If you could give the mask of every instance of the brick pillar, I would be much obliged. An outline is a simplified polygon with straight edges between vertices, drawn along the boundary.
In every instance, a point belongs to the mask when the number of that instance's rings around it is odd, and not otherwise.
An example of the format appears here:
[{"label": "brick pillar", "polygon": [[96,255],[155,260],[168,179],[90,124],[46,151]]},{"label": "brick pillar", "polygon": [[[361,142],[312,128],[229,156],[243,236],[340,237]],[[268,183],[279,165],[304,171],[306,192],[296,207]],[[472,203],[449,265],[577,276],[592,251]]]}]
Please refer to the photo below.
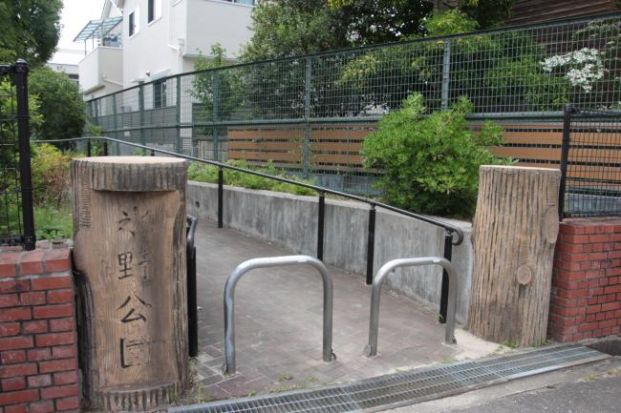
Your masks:
[{"label": "brick pillar", "polygon": [[549,335],[557,341],[566,342],[595,337],[600,337],[619,334],[621,329],[621,219],[616,218],[565,219],[561,224],[559,236],[556,248],[550,312]]},{"label": "brick pillar", "polygon": [[65,247],[58,249],[50,249],[48,243],[41,243],[37,249],[27,252],[4,248],[0,250],[0,413],[44,413],[58,411],[79,411],[79,395],[74,292],[69,249]]}]

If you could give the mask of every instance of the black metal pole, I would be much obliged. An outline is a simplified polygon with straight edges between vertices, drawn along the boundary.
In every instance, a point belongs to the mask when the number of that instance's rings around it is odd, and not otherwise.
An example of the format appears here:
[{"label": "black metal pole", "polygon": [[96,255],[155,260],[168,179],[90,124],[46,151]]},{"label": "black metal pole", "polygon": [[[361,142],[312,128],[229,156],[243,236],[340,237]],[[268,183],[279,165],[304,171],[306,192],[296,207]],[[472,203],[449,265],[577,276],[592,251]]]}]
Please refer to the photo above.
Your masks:
[{"label": "black metal pole", "polygon": [[108,156],[108,143],[105,139],[103,142],[103,156]]},{"label": "black metal pole", "polygon": [[16,88],[17,117],[20,161],[20,181],[22,202],[23,230],[23,240],[25,250],[33,250],[36,243],[33,206],[32,178],[31,169],[30,136],[29,118],[28,97],[28,65],[25,60],[19,59],[15,65],[15,75],[14,79]]},{"label": "black metal pole", "polygon": [[223,200],[224,172],[222,166],[218,170],[218,228],[223,228]]},{"label": "black metal pole", "polygon": [[151,151],[150,156],[155,156],[155,152],[152,148]]},{"label": "black metal pole", "polygon": [[323,260],[324,240],[324,232],[325,210],[325,192],[320,192],[319,196],[318,209],[318,213],[317,252],[317,257],[319,260]]},{"label": "black metal pole", "polygon": [[189,357],[195,357],[198,355],[198,324],[197,289],[196,264],[196,257],[195,234],[197,219],[188,215],[187,220],[188,225],[187,236],[187,295],[188,317],[188,329],[189,351]]},{"label": "black metal pole", "polygon": [[367,251],[367,263],[366,284],[370,286],[373,282],[374,256],[374,247],[375,229],[376,213],[376,209],[375,205],[371,205],[369,212],[368,228]]},{"label": "black metal pole", "polygon": [[[440,314],[439,320],[442,324],[446,323],[447,315],[448,302],[449,290],[449,277],[446,271],[447,270],[443,270],[442,278],[441,291]],[[452,233],[446,231],[444,239],[444,258],[451,262],[452,256],[452,245],[453,238]]]},{"label": "black metal pole", "polygon": [[563,124],[562,147],[560,165],[561,175],[559,195],[558,205],[559,209],[559,219],[562,219],[564,215],[564,210],[568,164],[568,158],[571,140],[571,120],[572,114],[576,113],[576,109],[571,106],[565,106],[563,114]]},{"label": "black metal pole", "polygon": [[87,157],[91,157],[92,155],[92,150],[91,139],[87,140]]}]

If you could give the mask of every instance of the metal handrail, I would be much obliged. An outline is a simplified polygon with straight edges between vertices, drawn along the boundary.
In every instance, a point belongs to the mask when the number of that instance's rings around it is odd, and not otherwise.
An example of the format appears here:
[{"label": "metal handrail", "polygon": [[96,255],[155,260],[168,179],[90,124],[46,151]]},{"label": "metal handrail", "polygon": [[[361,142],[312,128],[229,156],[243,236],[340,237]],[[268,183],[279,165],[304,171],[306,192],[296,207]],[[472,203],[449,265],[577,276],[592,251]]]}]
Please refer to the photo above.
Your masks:
[{"label": "metal handrail", "polygon": [[444,258],[438,257],[422,257],[420,258],[409,258],[392,260],[383,265],[378,271],[373,281],[372,289],[369,331],[369,341],[365,350],[366,356],[374,356],[377,354],[378,338],[379,316],[381,288],[388,275],[396,268],[429,265],[441,265],[448,275],[449,279],[449,291],[447,319],[445,331],[445,343],[454,345],[455,341],[454,331],[455,327],[455,315],[457,300],[457,291],[458,283],[457,274],[454,268],[450,262]]},{"label": "metal handrail", "polygon": [[[310,189],[318,192],[317,258],[322,260],[324,248],[325,199],[325,193],[369,204],[366,263],[367,261],[366,284],[371,286],[373,279],[375,226],[376,208],[379,207],[396,213],[441,227],[445,230],[443,256],[450,261],[452,254],[452,246],[462,244],[464,237],[464,233],[458,226],[437,218],[411,212],[367,198],[281,177],[275,176],[252,170],[238,167],[216,161],[203,159],[192,156],[108,137],[79,137],[79,138],[38,141],[42,143],[69,142],[87,140],[87,155],[91,156],[91,140],[103,140],[103,149],[104,155],[108,155],[108,142],[112,142],[138,148],[149,150],[152,156],[158,153],[177,157],[218,167],[218,228],[222,228],[224,219],[223,207],[224,191],[224,169],[240,172]],[[448,294],[448,277],[445,272],[442,282],[442,294],[440,308],[440,322],[444,322],[446,317]]]},{"label": "metal handrail", "polygon": [[330,362],[336,358],[332,350],[332,332],[333,286],[331,276],[324,264],[315,258],[302,255],[258,258],[248,260],[237,266],[227,279],[224,292],[224,313],[225,335],[224,345],[225,349],[225,362],[223,369],[225,374],[233,374],[236,370],[234,318],[234,295],[236,286],[241,277],[250,271],[255,269],[294,265],[298,264],[311,265],[320,272],[323,282],[323,361]]},{"label": "metal handrail", "polygon": [[152,147],[109,137],[80,137],[79,138],[44,140],[35,142],[40,143],[51,143],[66,142],[88,140],[102,140],[126,145],[168,155],[215,166],[221,168],[249,174],[281,182],[299,186],[316,191],[320,193],[336,195],[337,196],[366,203],[371,206],[379,207],[394,212],[438,226],[454,234],[453,245],[460,245],[464,238],[463,231],[457,226],[443,220],[411,212],[377,201],[360,196],[347,193],[315,185],[267,174],[253,170],[234,166],[223,162],[208,160],[167,150]]}]

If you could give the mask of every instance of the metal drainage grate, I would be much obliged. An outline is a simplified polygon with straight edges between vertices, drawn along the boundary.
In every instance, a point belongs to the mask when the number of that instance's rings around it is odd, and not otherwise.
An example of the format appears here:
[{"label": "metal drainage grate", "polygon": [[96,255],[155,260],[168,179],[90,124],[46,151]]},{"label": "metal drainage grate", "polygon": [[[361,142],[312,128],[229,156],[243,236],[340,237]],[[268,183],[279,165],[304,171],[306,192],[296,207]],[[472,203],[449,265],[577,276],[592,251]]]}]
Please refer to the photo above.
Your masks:
[{"label": "metal drainage grate", "polygon": [[609,357],[598,351],[579,345],[567,345],[550,347],[497,358],[457,363],[449,365],[419,369],[362,380],[352,384],[314,390],[291,392],[283,394],[223,401],[191,406],[171,408],[170,412],[227,413],[240,412],[254,412],[258,413],[287,412],[305,413],[346,412],[384,408],[417,403],[466,392],[477,388],[575,365],[603,359]]}]

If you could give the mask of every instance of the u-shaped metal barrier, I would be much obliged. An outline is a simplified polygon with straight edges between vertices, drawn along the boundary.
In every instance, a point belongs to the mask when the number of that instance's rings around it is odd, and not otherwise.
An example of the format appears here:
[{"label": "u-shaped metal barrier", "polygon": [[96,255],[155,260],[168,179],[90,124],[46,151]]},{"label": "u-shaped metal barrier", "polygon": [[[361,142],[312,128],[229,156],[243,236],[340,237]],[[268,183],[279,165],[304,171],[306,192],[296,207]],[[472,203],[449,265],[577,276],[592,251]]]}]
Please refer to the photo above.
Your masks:
[{"label": "u-shaped metal barrier", "polygon": [[311,265],[320,272],[323,282],[323,360],[327,362],[335,359],[332,349],[332,335],[333,287],[332,278],[324,264],[316,258],[303,255],[272,257],[250,259],[237,266],[227,279],[224,292],[225,354],[225,363],[223,369],[225,374],[233,374],[236,370],[234,318],[234,292],[239,279],[251,270],[262,268],[296,265]]},{"label": "u-shaped metal barrier", "polygon": [[428,265],[441,265],[446,271],[449,278],[449,288],[447,318],[445,334],[445,342],[448,344],[455,344],[454,330],[455,326],[455,317],[458,283],[456,271],[450,262],[444,258],[438,257],[421,257],[419,258],[409,258],[392,260],[383,265],[378,271],[373,280],[371,302],[371,308],[369,330],[369,341],[365,350],[366,356],[375,356],[377,352],[380,298],[381,288],[385,280],[391,271],[397,268]]}]

